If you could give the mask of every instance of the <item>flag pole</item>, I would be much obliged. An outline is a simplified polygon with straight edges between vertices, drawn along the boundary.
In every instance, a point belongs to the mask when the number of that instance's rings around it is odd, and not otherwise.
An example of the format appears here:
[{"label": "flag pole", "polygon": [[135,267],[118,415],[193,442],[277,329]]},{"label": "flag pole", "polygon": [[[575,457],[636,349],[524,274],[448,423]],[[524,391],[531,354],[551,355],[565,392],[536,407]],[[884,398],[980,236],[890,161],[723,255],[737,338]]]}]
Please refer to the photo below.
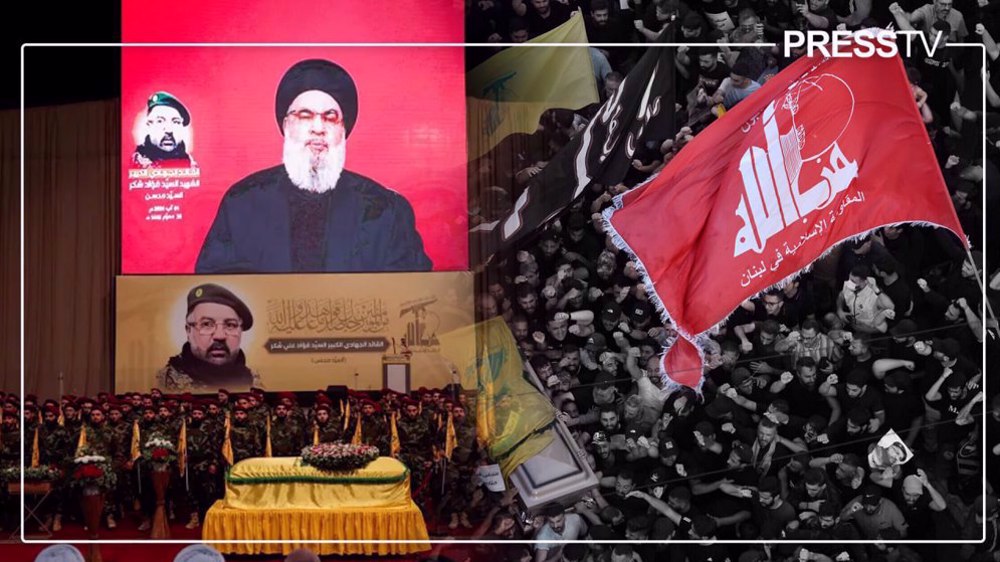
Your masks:
[{"label": "flag pole", "polygon": [[[977,269],[974,276],[982,293],[987,316],[999,325],[1000,325],[990,303],[983,280],[980,276],[980,273]],[[967,246],[965,247],[966,255],[974,268],[976,267],[970,248]],[[984,331],[987,331],[986,323],[984,320],[983,325]],[[985,267],[983,270],[983,276],[985,276]],[[983,336],[985,339],[986,334],[984,333]]]}]

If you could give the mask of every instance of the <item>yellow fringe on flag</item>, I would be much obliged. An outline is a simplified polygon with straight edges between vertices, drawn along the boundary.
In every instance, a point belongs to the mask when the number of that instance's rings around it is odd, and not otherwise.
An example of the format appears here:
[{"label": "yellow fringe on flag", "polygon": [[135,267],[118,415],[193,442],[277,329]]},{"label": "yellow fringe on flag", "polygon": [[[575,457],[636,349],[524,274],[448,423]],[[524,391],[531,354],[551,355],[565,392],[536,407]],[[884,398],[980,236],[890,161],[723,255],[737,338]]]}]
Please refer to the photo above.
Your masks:
[{"label": "yellow fringe on flag", "polygon": [[344,419],[344,423],[343,430],[346,432],[349,426],[350,414],[350,403],[348,399],[345,406],[343,415]]},{"label": "yellow fringe on flag", "polygon": [[391,432],[390,455],[397,458],[401,450],[401,446],[397,426],[397,412],[392,412],[390,420],[391,427],[390,428]]},{"label": "yellow fringe on flag", "polygon": [[234,464],[234,458],[231,440],[231,424],[229,411],[227,412],[225,417],[224,434],[224,439],[221,453],[223,457],[230,466]]},{"label": "yellow fringe on flag", "polygon": [[34,431],[32,448],[31,459],[31,468],[37,468],[40,463],[39,438],[39,428],[40,427],[36,426]]},{"label": "yellow fringe on flag", "polygon": [[187,430],[186,419],[182,419],[182,423],[178,438],[178,464],[179,474],[183,475],[186,470],[187,456]]}]

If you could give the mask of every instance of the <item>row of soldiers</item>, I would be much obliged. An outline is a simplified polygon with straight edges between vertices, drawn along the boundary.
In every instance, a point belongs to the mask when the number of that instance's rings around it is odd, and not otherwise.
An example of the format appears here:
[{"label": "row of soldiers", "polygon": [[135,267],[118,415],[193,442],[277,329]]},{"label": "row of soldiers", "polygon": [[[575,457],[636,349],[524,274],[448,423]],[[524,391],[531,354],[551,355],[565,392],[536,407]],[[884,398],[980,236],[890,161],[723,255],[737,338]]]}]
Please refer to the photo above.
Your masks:
[{"label": "row of soldiers", "polygon": [[[464,523],[463,507],[473,472],[480,459],[468,395],[420,388],[413,397],[385,390],[377,401],[366,393],[348,391],[347,396],[334,400],[326,391],[317,391],[311,408],[300,406],[294,393],[277,393],[271,407],[262,389],[235,395],[222,388],[214,398],[165,395],[155,389],[148,394],[100,395],[95,399],[66,396],[59,402],[50,399],[40,404],[34,396],[26,396],[23,416],[18,415],[19,402],[13,394],[3,398],[0,468],[20,463],[20,424],[24,425],[29,457],[34,453],[39,464],[68,469],[84,442],[89,452],[110,458],[119,483],[109,495],[104,516],[107,527],[113,529],[130,508],[142,511],[140,530],[148,529],[155,504],[148,468],[135,454],[136,437],[142,444],[155,435],[179,445],[180,435],[186,435],[186,471],[176,470],[167,505],[172,517],[175,505],[186,503],[192,509],[187,528],[197,528],[206,511],[224,493],[224,475],[229,462],[223,454],[227,433],[234,463],[247,458],[265,456],[299,456],[303,447],[315,443],[345,441],[377,446],[383,456],[395,456],[410,469],[412,488],[429,493],[438,487],[427,485],[432,468],[447,466],[448,491],[445,506]],[[47,503],[46,513],[54,531],[61,529],[63,515],[72,514],[75,503],[64,480],[54,482],[53,500]],[[16,513],[16,498],[1,497],[3,511]],[[451,458],[444,459],[444,451],[451,450]],[[429,498],[420,493],[418,504]]]}]

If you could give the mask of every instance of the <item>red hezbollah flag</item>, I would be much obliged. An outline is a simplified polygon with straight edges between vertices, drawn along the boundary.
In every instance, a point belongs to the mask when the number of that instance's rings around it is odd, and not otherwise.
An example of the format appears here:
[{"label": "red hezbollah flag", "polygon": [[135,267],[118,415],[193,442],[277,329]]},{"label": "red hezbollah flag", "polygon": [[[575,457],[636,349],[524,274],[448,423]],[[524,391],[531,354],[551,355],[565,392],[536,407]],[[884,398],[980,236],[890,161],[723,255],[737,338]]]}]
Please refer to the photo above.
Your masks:
[{"label": "red hezbollah flag", "polygon": [[618,198],[605,216],[615,243],[635,255],[648,292],[665,320],[671,320],[681,336],[665,355],[662,366],[672,381],[697,390],[702,380],[702,346],[707,331],[726,319],[742,301],[797,275],[836,244],[885,225],[914,222],[948,228],[965,240],[899,58],[802,58],[777,75],[684,147],[657,177]]}]

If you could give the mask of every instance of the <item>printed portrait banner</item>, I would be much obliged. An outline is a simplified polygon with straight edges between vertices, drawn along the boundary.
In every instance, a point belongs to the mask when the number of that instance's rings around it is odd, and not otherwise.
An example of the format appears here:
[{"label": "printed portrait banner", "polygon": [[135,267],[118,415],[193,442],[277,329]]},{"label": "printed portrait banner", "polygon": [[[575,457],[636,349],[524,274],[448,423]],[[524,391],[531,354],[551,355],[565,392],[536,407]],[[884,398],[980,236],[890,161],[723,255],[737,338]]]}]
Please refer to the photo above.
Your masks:
[{"label": "printed portrait banner", "polygon": [[[441,335],[474,325],[472,273],[463,272],[430,272],[420,273],[204,276],[121,276],[117,277],[116,308],[115,389],[117,393],[161,388],[165,392],[214,392],[219,386],[245,392],[254,383],[270,391],[305,391],[341,385],[360,390],[379,390],[385,387],[383,373],[392,372],[392,387],[400,391],[399,373],[406,372],[409,388],[440,387],[457,382],[450,363],[441,357]],[[189,317],[188,302],[196,305]],[[211,365],[213,353],[220,365]],[[208,319],[208,327],[198,324]]]},{"label": "printed portrait banner", "polygon": [[885,225],[915,223],[947,228],[965,241],[900,58],[800,58],[694,138],[655,179],[623,195],[604,213],[615,243],[636,257],[653,301],[683,337],[665,355],[664,368],[673,381],[695,389],[701,384],[702,360],[697,339],[725,319],[742,301],[795,276],[835,245]]},{"label": "printed portrait banner", "polygon": [[[122,274],[432,271],[460,271],[468,268],[464,63],[462,49],[435,47],[139,47],[122,49],[122,115],[121,148]],[[306,221],[300,207],[319,204],[291,182],[287,162],[297,162],[297,185],[320,176],[332,186],[324,210],[304,236],[292,227]],[[333,93],[343,116],[286,114],[298,93],[313,90]],[[330,124],[324,143],[326,161],[343,165],[343,174],[310,174],[309,150],[318,150],[306,134],[325,127]],[[318,70],[284,82],[286,71],[309,58],[334,62],[350,76],[333,78]],[[310,239],[318,241],[306,253],[321,258],[312,265],[295,256]],[[333,132],[340,118],[346,131],[342,156]],[[289,152],[285,141],[298,142],[299,152]],[[294,124],[303,138],[288,134]],[[279,84],[287,86],[279,97]],[[353,81],[356,99],[349,90]]]}]

